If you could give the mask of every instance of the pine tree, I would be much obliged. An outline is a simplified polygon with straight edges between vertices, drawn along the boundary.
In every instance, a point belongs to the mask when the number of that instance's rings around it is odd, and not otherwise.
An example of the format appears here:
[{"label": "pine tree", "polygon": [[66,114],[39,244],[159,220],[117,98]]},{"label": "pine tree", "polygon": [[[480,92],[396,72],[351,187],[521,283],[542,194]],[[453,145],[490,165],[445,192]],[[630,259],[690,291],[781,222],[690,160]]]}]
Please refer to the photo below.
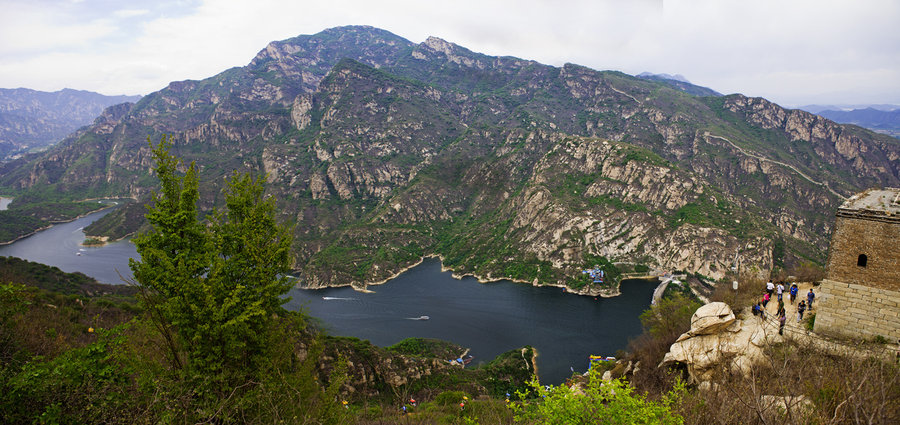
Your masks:
[{"label": "pine tree", "polygon": [[227,183],[225,209],[213,212],[209,220],[200,221],[197,204],[199,196],[197,170],[192,162],[182,177],[178,175],[179,160],[168,152],[172,143],[164,136],[156,147],[151,146],[156,162],[154,170],[162,185],[146,215],[153,229],[133,239],[142,260],[131,260],[130,264],[136,280],[144,291],[148,311],[168,342],[171,360],[176,368],[185,369],[188,375],[224,380],[254,372],[267,351],[266,339],[274,319],[287,299],[281,297],[291,286],[283,274],[289,270],[291,238],[289,231],[274,220],[274,201],[264,197],[263,179],[234,174]]}]

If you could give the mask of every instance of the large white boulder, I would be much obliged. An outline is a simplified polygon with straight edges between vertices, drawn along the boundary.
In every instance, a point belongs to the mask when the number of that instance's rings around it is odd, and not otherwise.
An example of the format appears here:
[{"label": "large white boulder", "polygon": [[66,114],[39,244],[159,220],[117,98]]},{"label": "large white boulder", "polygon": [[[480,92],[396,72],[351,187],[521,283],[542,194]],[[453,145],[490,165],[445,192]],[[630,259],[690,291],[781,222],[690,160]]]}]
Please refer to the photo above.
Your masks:
[{"label": "large white boulder", "polygon": [[691,381],[700,382],[710,380],[717,371],[728,370],[734,373],[749,374],[753,366],[764,359],[763,346],[780,338],[776,332],[767,332],[765,323],[753,316],[745,320],[737,320],[729,307],[725,303],[717,302],[708,304],[698,309],[692,317],[692,325],[690,331],[681,335],[666,354],[660,366],[669,365],[678,362],[687,366]]},{"label": "large white boulder", "polygon": [[721,302],[713,302],[700,307],[693,315],[691,321],[691,328],[689,332],[692,336],[716,334],[728,328],[736,319],[734,314],[730,307],[725,303]]}]

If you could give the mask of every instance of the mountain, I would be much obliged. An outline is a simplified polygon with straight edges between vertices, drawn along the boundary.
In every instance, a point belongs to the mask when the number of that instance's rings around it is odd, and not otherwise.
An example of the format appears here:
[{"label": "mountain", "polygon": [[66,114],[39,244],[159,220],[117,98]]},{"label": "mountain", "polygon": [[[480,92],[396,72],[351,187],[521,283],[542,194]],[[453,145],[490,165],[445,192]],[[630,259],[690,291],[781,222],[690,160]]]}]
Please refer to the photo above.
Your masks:
[{"label": "mountain", "polygon": [[683,76],[679,74],[673,75],[662,73],[664,74],[653,74],[648,72],[644,72],[636,76],[639,78],[663,83],[673,88],[695,96],[722,96],[722,94],[716,91],[706,87],[694,85]]},{"label": "mountain", "polygon": [[819,115],[837,122],[857,125],[877,132],[886,134],[900,138],[900,109],[888,110],[889,111],[871,108],[847,110],[826,110],[818,112]]},{"label": "mountain", "polygon": [[175,82],[135,103],[109,107],[89,126],[48,150],[0,166],[0,189],[22,203],[107,196],[147,199],[156,186],[147,138],[155,142],[163,134],[174,135],[173,153],[198,164],[204,211],[222,203],[222,179],[234,170],[265,173],[283,220],[295,226],[295,269],[308,285],[362,285],[386,280],[426,256],[440,256],[446,268],[487,279],[509,278],[529,283],[563,285],[585,293],[616,294],[615,284],[591,285],[580,271],[598,264],[615,275],[637,263],[662,270],[683,270],[719,279],[732,268],[763,275],[775,266],[824,261],[835,210],[845,197],[866,187],[900,185],[900,141],[798,110],[788,110],[764,99],[741,96],[695,96],[656,81],[569,64],[555,67],[513,57],[490,57],[434,37],[418,44],[372,27],[339,27],[268,44],[250,63],[204,80]]},{"label": "mountain", "polygon": [[818,114],[823,111],[850,111],[856,109],[865,109],[869,108],[881,111],[889,111],[900,110],[900,105],[884,104],[873,104],[851,105],[841,104],[843,105],[822,105],[813,104],[809,105],[798,106],[796,109],[800,109],[811,113]]},{"label": "mountain", "polygon": [[137,101],[141,96],[107,96],[92,92],[67,89],[55,92],[45,92],[22,88],[16,89],[0,89],[0,161],[11,154],[35,148],[42,148],[56,143],[80,127],[90,124],[106,107],[116,104]]}]

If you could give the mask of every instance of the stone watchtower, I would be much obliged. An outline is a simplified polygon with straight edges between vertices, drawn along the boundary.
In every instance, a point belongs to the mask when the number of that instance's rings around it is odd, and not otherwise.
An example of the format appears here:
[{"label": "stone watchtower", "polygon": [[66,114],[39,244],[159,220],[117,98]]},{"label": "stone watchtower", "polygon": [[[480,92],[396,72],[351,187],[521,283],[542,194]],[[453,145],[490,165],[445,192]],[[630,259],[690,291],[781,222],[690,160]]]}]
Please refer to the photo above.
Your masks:
[{"label": "stone watchtower", "polygon": [[[821,284],[817,296],[815,331],[859,338],[886,337],[890,341],[896,341],[900,336],[900,188],[871,189],[855,195],[842,204],[838,210],[826,268],[826,277]],[[804,294],[799,294],[803,300]]]}]

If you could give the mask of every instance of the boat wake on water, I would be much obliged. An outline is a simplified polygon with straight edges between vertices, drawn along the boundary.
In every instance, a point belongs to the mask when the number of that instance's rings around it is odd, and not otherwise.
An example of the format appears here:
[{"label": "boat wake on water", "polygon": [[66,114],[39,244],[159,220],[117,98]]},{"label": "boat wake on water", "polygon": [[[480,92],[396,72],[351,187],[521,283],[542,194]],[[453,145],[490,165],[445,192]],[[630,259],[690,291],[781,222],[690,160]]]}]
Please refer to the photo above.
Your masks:
[{"label": "boat wake on water", "polygon": [[321,298],[324,300],[354,300],[357,298],[338,297],[333,297],[325,296]]},{"label": "boat wake on water", "polygon": [[430,318],[429,316],[423,315],[424,316],[414,317],[410,317],[406,319],[409,320],[420,320],[418,321],[425,320],[429,320]]}]

